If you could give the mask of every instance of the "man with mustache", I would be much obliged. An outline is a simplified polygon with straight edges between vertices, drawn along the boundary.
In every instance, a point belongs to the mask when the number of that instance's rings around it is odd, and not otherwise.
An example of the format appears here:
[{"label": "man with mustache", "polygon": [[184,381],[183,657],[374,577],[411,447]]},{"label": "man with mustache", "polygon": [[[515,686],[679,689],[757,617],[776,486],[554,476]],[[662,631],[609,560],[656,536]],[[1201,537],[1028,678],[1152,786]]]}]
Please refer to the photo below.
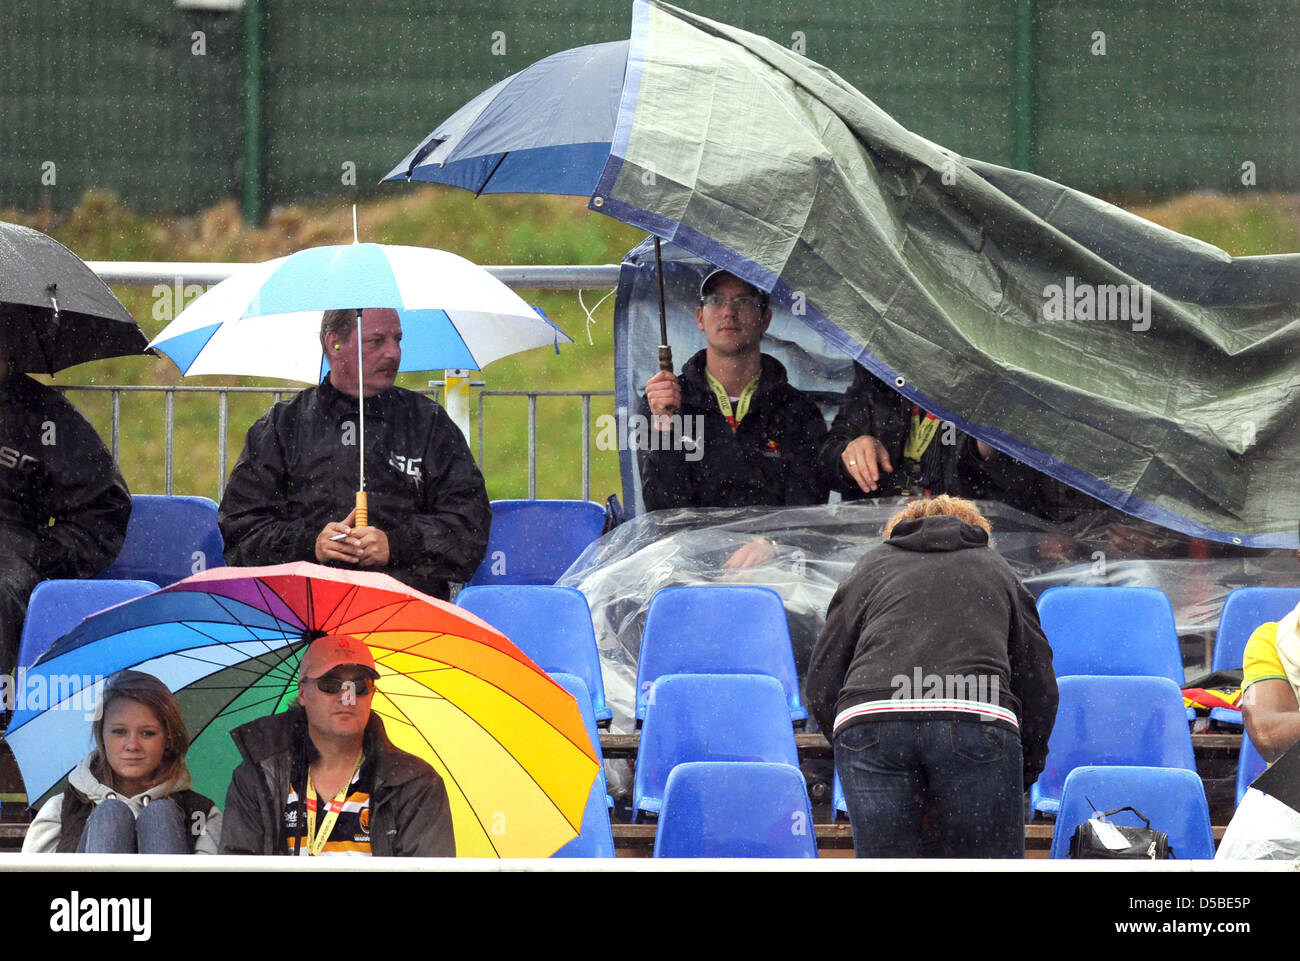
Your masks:
[{"label": "man with mustache", "polygon": [[[230,565],[255,566],[300,560],[386,572],[424,593],[447,600],[450,582],[469,580],[485,554],[491,514],[483,478],[458,427],[441,407],[417,393],[393,386],[401,359],[402,324],[395,310],[365,309],[360,322],[361,352],[358,358],[356,310],[328,310],[322,318],[321,343],[331,369],[321,384],[271,408],[248,432],[245,448],[234,468],[220,506],[219,521]],[[365,403],[365,455],[369,524],[355,527],[355,493],[359,479],[361,434],[357,404]]]}]

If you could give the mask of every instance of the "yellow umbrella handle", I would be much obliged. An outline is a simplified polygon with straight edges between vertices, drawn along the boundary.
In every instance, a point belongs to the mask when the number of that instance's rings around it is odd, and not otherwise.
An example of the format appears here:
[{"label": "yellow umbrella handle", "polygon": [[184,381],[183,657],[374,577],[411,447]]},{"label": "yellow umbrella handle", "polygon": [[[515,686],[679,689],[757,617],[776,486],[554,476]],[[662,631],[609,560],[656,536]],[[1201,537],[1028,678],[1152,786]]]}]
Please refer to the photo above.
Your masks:
[{"label": "yellow umbrella handle", "polygon": [[355,519],[355,527],[364,527],[368,526],[368,510],[367,493],[363,491],[357,491],[355,508],[356,512]]}]

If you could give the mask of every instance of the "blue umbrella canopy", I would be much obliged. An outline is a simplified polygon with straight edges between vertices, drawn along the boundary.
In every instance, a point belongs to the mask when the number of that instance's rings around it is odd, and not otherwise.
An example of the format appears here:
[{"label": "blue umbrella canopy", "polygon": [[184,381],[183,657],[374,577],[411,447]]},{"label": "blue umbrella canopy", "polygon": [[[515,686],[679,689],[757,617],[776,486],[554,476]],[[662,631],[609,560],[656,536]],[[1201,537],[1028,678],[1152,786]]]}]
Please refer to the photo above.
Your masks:
[{"label": "blue umbrella canopy", "polygon": [[383,179],[387,181],[413,180],[445,184],[480,193],[548,193],[590,196],[609,156],[622,92],[629,42],[619,41],[569,49],[547,57],[491,87],[465,105],[430,134]]},{"label": "blue umbrella canopy", "polygon": [[317,384],[328,368],[319,337],[321,311],[338,308],[390,308],[399,312],[403,330],[401,371],[455,368],[481,369],[498,358],[524,350],[573,341],[533,307],[478,265],[446,251],[404,246],[358,243],[310,248],[282,258],[243,268],[200,297],[154,338],[151,346],[172,360],[184,375],[219,374],[278,377]]}]

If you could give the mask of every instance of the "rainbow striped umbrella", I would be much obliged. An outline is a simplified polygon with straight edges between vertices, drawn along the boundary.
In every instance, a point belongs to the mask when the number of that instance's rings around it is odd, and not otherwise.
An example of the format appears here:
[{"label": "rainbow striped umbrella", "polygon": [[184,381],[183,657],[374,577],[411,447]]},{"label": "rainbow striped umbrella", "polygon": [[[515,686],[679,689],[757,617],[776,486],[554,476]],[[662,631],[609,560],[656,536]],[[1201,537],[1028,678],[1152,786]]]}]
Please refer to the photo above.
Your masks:
[{"label": "rainbow striped umbrella", "polygon": [[19,704],[7,734],[33,805],[62,789],[62,781],[89,748],[91,714],[106,677],[126,667],[159,676],[176,695],[192,738],[189,760],[197,791],[221,800],[240,757],[228,733],[240,724],[289,708],[295,700],[297,664],[311,639],[326,634],[348,634],[370,646],[380,674],[373,706],[394,745],[428,761],[442,776],[449,794],[459,855],[487,857],[547,857],[577,835],[598,764],[575,700],[499,632],[458,607],[417,592],[387,575],[296,563],[269,567],[212,569],[91,617],[57,643],[27,674],[26,689],[45,692],[44,703]]}]

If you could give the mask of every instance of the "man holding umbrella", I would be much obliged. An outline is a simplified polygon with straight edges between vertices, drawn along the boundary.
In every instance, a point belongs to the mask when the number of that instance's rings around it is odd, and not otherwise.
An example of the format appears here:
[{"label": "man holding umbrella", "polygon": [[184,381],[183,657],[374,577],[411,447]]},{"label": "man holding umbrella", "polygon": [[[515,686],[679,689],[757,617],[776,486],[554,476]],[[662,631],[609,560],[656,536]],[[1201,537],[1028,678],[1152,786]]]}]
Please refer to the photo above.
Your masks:
[{"label": "man holding umbrella", "polygon": [[[365,309],[361,322],[360,358],[356,310],[325,311],[320,338],[331,370],[323,382],[274,407],[248,431],[245,448],[234,468],[220,506],[219,519],[229,565],[254,566],[305,560],[337,566],[352,566],[382,571],[425,593],[447,600],[450,581],[468,581],[485,554],[491,514],[483,478],[459,429],[439,406],[418,394],[393,386],[401,358],[401,321],[394,309]],[[365,476],[372,523],[358,525],[353,503],[362,438],[358,402],[364,402]]]},{"label": "man holding umbrella", "polygon": [[0,322],[0,671],[14,670],[29,594],[42,579],[91,577],[111,564],[122,547],[131,510],[131,497],[122,476],[93,427],[62,395],[21,372],[25,366],[11,348],[13,325]]},{"label": "man holding umbrella", "polygon": [[[789,384],[783,365],[760,352],[761,338],[772,318],[766,294],[731,273],[718,268],[707,275],[701,285],[697,321],[707,346],[685,363],[680,377],[663,370],[648,381],[641,411],[651,419],[647,448],[638,453],[646,510],[677,507],[801,506],[823,503],[827,495],[816,468],[816,450],[827,427],[814,401]],[[772,558],[771,546],[760,540],[746,546],[727,563],[729,567],[749,566]]]}]

